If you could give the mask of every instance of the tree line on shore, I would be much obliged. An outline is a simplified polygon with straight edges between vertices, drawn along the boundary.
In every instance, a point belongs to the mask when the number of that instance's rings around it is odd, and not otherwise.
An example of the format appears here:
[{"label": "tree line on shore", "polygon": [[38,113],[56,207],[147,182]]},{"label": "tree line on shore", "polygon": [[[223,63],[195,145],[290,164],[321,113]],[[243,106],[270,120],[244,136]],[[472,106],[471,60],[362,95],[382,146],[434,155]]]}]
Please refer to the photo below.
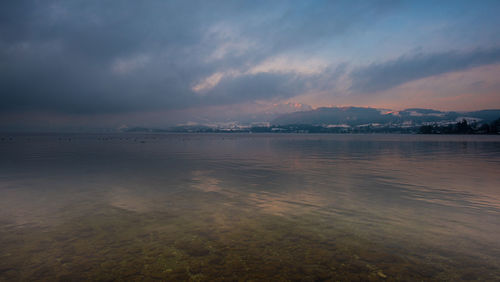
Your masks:
[{"label": "tree line on shore", "polygon": [[479,124],[475,122],[469,123],[464,119],[456,124],[440,125],[424,125],[420,127],[419,132],[421,134],[500,134],[500,118],[490,123],[483,123]]}]

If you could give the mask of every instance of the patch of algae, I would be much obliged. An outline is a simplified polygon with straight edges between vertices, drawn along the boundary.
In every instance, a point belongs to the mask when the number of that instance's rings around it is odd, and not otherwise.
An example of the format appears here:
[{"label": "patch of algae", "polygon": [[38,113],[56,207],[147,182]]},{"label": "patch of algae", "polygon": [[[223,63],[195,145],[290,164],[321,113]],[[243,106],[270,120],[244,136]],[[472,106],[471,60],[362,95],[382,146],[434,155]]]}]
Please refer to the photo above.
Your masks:
[{"label": "patch of algae", "polygon": [[108,206],[99,211],[55,227],[40,229],[0,229],[0,281],[31,280],[60,281],[85,280],[151,281],[158,280],[181,281],[236,281],[256,280],[279,281],[369,281],[498,280],[500,276],[498,265],[485,263],[475,258],[467,258],[453,252],[434,256],[432,251],[423,252],[414,246],[396,250],[353,233],[343,222],[321,221],[313,214],[290,218],[237,208],[223,207],[202,208],[183,213],[165,212],[138,213]]}]

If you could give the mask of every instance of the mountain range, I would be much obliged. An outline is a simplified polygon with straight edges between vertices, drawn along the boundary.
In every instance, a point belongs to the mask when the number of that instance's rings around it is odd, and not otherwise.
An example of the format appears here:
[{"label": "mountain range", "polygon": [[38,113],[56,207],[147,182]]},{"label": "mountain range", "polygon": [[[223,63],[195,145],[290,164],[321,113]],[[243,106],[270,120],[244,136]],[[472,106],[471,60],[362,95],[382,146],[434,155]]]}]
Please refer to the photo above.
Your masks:
[{"label": "mountain range", "polygon": [[429,124],[444,124],[455,123],[464,119],[471,123],[475,122],[480,123],[486,123],[500,118],[500,109],[495,109],[465,112],[447,112],[429,109],[413,108],[400,111],[383,110],[374,108],[354,107],[323,107],[307,111],[300,111],[281,115],[272,120],[270,124],[277,125],[304,124],[312,125],[335,126],[356,126],[373,124],[386,125],[415,126]]}]

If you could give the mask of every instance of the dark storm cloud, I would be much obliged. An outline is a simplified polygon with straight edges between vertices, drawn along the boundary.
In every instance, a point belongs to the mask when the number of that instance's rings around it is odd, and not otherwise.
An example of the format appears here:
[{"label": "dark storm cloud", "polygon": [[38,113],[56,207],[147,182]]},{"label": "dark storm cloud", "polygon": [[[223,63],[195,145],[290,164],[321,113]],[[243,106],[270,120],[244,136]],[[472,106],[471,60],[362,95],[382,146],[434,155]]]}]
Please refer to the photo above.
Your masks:
[{"label": "dark storm cloud", "polygon": [[275,73],[258,73],[256,74],[245,75],[235,78],[229,78],[223,80],[207,94],[207,100],[215,103],[216,104],[227,101],[231,102],[248,101],[256,99],[281,98],[285,98],[299,94],[306,89],[306,84],[309,77],[291,74]]},{"label": "dark storm cloud", "polygon": [[454,51],[429,54],[424,54],[406,55],[392,61],[374,64],[354,70],[350,75],[352,82],[351,91],[366,93],[386,90],[404,83],[423,78],[455,71],[459,71],[474,67],[500,62],[500,48],[493,49],[478,49],[468,52],[460,52]]},{"label": "dark storm cloud", "polygon": [[366,28],[371,24],[375,23],[378,18],[389,12],[394,10],[398,5],[399,1],[389,0],[385,1],[299,1],[297,5],[285,6],[279,16],[267,18],[264,22],[256,28],[251,28],[247,31],[250,36],[258,37],[269,43],[262,51],[267,52],[281,52],[291,49],[303,46],[314,46],[325,42],[339,35],[348,35],[348,32],[355,32],[357,28]]},{"label": "dark storm cloud", "polygon": [[[296,73],[275,73],[247,74],[249,69],[275,55],[306,47],[370,24],[374,18],[392,9],[392,1],[331,2],[249,1],[242,2],[230,1],[2,1],[0,8],[0,112],[45,111],[76,113],[95,113],[141,111],[179,108],[217,103],[221,104],[293,96],[312,87],[306,80],[311,76]],[[203,95],[192,90],[193,85],[214,73],[236,68],[242,75],[223,78],[220,83]]]}]

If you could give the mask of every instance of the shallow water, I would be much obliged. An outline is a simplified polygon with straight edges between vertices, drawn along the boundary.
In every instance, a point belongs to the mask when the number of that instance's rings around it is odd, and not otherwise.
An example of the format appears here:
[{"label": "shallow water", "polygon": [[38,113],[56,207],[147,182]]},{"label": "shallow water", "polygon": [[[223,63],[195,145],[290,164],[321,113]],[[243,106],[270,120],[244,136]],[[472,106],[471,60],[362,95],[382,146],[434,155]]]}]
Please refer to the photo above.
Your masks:
[{"label": "shallow water", "polygon": [[237,134],[209,134],[5,135],[0,136],[0,280],[185,280],[389,280],[500,280],[500,138],[496,136],[351,135]]}]

